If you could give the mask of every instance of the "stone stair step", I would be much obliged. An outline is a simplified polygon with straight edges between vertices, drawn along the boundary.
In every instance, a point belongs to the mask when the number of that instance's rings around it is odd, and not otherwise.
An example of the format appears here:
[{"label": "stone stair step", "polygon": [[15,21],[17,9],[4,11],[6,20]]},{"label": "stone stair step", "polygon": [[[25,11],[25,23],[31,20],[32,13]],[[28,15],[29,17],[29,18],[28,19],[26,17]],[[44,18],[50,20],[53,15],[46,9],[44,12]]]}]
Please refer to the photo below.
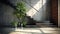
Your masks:
[{"label": "stone stair step", "polygon": [[55,27],[57,25],[53,25],[53,23],[36,23],[37,26],[42,27]]},{"label": "stone stair step", "polygon": [[52,25],[54,23],[37,23],[35,24],[46,25]]}]

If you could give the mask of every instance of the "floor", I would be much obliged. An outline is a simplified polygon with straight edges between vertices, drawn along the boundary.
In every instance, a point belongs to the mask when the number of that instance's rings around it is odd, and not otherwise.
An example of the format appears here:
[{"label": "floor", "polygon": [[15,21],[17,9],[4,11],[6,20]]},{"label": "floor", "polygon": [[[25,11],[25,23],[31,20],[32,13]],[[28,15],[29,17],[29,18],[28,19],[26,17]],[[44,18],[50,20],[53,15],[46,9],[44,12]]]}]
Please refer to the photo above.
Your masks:
[{"label": "floor", "polygon": [[46,27],[47,28],[43,27],[45,28],[1,28],[0,31],[2,34],[60,34],[60,28],[56,28]]}]

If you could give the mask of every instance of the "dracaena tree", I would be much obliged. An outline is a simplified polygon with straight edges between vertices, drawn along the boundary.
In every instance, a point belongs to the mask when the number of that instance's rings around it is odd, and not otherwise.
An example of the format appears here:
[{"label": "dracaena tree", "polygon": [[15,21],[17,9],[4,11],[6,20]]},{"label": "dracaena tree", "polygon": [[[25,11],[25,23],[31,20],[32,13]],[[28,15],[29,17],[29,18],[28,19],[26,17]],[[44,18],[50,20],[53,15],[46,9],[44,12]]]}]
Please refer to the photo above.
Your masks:
[{"label": "dracaena tree", "polygon": [[[25,18],[26,14],[26,6],[24,2],[22,1],[20,2],[18,2],[16,8],[16,9],[13,13],[18,19],[19,21],[15,23],[18,23],[19,25],[19,23],[24,25],[25,26],[27,22],[26,22]],[[14,23],[16,26],[18,25]]]}]

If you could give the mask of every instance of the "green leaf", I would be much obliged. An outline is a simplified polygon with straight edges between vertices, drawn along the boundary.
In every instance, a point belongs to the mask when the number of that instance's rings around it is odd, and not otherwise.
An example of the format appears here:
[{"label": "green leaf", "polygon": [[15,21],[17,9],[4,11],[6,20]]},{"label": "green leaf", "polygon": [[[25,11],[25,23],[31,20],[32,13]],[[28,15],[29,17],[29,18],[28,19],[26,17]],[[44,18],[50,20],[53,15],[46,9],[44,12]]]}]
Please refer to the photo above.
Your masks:
[{"label": "green leaf", "polygon": [[11,22],[12,27],[13,26],[17,26],[18,22],[16,21],[12,21],[14,22]]}]

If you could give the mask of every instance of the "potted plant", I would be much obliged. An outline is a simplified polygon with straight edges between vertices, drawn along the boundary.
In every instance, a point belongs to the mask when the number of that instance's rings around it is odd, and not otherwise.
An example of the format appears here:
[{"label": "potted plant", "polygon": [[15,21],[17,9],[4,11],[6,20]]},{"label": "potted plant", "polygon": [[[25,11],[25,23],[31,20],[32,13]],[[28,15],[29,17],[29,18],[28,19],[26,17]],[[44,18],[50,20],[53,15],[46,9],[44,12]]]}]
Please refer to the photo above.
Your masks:
[{"label": "potted plant", "polygon": [[14,26],[17,26],[20,22],[20,26],[22,23],[24,27],[25,26],[27,22],[26,22],[25,18],[26,14],[26,7],[25,3],[21,1],[22,2],[18,2],[16,8],[16,9],[13,13],[18,19],[19,21],[18,22],[12,22],[12,25],[14,23]]},{"label": "potted plant", "polygon": [[17,21],[13,21],[12,23],[11,21],[11,25],[16,28],[17,28],[18,22]]}]

